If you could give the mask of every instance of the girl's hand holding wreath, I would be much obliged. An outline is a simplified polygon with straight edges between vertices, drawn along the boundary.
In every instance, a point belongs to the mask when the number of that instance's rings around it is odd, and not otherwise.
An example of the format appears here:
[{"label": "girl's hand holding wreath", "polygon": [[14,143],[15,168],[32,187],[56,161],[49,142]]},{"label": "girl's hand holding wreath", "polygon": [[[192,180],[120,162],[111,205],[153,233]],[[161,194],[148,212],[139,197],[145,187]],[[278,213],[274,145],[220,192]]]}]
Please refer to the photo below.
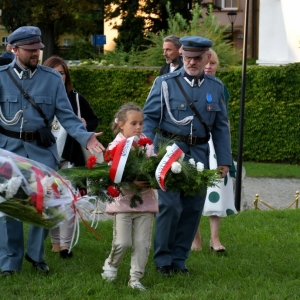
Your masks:
[{"label": "girl's hand holding wreath", "polygon": [[139,189],[150,188],[150,182],[148,181],[144,181],[134,180],[133,182]]}]

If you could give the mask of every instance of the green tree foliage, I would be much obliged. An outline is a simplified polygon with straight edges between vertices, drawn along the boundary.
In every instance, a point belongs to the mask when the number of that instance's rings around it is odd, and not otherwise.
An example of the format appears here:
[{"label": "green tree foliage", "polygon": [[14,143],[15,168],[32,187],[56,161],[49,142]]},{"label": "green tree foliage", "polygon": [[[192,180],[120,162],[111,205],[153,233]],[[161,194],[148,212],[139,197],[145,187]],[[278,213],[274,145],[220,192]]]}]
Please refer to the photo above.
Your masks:
[{"label": "green tree foliage", "polygon": [[[157,33],[168,29],[168,24],[169,12],[166,6],[169,0],[146,0],[142,1],[136,0],[105,0],[105,19],[108,21],[114,18],[119,17],[121,21],[120,23],[113,23],[113,28],[118,30],[118,36],[115,40],[117,48],[121,48],[125,51],[129,51],[133,49],[144,49],[150,45],[151,41],[146,38],[148,33],[158,34]],[[192,5],[198,4],[202,7],[209,5],[201,0],[196,1],[194,0],[185,1],[179,0],[172,0],[172,10],[181,14],[183,18],[189,21],[192,17],[191,11]]]},{"label": "green tree foliage", "polygon": [[95,59],[99,56],[95,52],[95,48],[91,43],[84,40],[83,39],[75,38],[74,43],[65,50],[58,50],[58,55],[62,57],[66,60],[78,60],[78,58],[82,58]]},{"label": "green tree foliage", "polygon": [[[171,5],[169,2],[166,7],[167,12],[170,17],[166,20],[168,28],[157,33],[147,32],[147,36],[145,37],[148,41],[149,45],[145,50],[140,51],[131,44],[131,48],[129,50],[122,46],[117,47],[114,51],[107,52],[101,59],[105,60],[108,64],[138,66],[160,66],[166,63],[162,54],[163,39],[168,35],[174,34],[179,36],[194,35],[204,36],[210,39],[214,42],[214,48],[218,54],[220,61],[222,67],[237,64],[239,57],[239,52],[235,51],[229,41],[225,39],[225,31],[227,27],[223,27],[216,21],[216,17],[212,14],[213,7],[209,5],[205,16],[202,16],[202,11],[197,3],[191,11],[192,19],[190,22],[179,13],[172,14]],[[129,39],[131,42],[133,39]]]},{"label": "green tree foliage", "polygon": [[202,36],[212,40],[214,44],[213,47],[217,54],[218,54],[221,66],[228,66],[237,64],[239,57],[239,52],[235,51],[229,41],[225,39],[224,33],[227,27],[221,27],[220,23],[216,21],[216,17],[212,14],[212,6],[208,7],[207,15],[203,16],[199,5],[197,3],[192,11],[192,19],[190,22],[179,13],[172,14],[170,2],[167,4],[167,10],[170,16],[167,21],[168,22],[168,26],[167,30],[161,30],[158,34],[150,33],[148,34],[148,38],[151,42],[151,46],[147,49],[140,53],[139,57],[140,65],[151,66],[163,65],[165,62],[162,52],[163,42],[164,37],[175,34],[180,37],[189,35]]},{"label": "green tree foliage", "polygon": [[103,30],[101,27],[103,23],[103,9],[99,9],[104,1],[96,0],[29,0],[0,0],[0,7],[2,7],[2,22],[8,31],[12,31],[21,26],[30,25],[38,26],[41,30],[46,47],[44,51],[44,59],[55,53],[54,52],[55,43],[59,35],[63,33],[70,33],[86,39],[88,37],[92,34],[97,34],[99,30]]}]

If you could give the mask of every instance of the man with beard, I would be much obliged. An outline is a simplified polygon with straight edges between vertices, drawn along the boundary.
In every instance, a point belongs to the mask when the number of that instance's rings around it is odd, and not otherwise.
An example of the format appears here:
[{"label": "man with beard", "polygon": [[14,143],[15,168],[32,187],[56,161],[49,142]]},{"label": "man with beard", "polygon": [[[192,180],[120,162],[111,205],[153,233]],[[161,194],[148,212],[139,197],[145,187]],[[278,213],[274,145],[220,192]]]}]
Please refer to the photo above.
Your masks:
[{"label": "man with beard", "polygon": [[166,60],[166,64],[161,67],[160,71],[160,75],[161,75],[172,72],[182,67],[183,63],[182,62],[181,54],[180,52],[181,44],[179,40],[179,36],[171,35],[164,38],[163,49],[163,54]]},{"label": "man with beard", "polygon": [[[102,133],[87,132],[84,125],[74,113],[67,97],[61,75],[53,69],[38,64],[40,49],[44,48],[41,37],[41,32],[39,28],[32,26],[24,26],[17,29],[8,36],[8,41],[13,47],[16,59],[8,65],[0,67],[0,147],[19,155],[42,163],[55,170],[60,162],[54,137],[51,133],[50,126],[55,115],[66,131],[82,145],[92,151],[101,152],[105,149],[97,139]],[[0,259],[1,277],[10,276],[21,269],[24,253],[24,244],[23,223],[6,215],[0,218]],[[49,268],[44,259],[44,241],[49,230],[30,225],[29,230],[25,258],[34,268],[42,274],[48,274]]]},{"label": "man with beard", "polygon": [[[188,36],[180,38],[184,67],[176,71],[157,77],[148,96],[144,109],[144,134],[154,141],[154,145],[157,153],[161,144],[167,140],[173,139],[185,154],[185,160],[192,158],[197,162],[203,163],[205,169],[209,169],[209,140],[211,131],[217,157],[218,166],[222,179],[226,176],[232,162],[231,155],[230,138],[226,108],[223,91],[224,87],[222,82],[214,76],[204,73],[205,66],[210,60],[211,55],[209,49],[212,45],[211,41],[205,38],[197,36]],[[167,187],[166,192],[158,189],[159,212],[156,216],[156,221],[154,243],[154,261],[159,273],[166,276],[176,273],[189,274],[186,263],[194,236],[202,214],[206,193],[189,196],[179,193],[170,192]]]}]

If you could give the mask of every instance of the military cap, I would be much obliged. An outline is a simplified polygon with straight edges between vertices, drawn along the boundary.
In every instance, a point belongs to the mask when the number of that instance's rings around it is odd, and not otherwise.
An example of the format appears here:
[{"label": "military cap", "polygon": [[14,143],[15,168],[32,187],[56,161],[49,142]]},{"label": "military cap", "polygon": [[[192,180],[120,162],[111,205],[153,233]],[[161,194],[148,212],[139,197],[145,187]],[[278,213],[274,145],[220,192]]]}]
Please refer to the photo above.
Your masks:
[{"label": "military cap", "polygon": [[180,42],[182,45],[182,53],[184,56],[191,57],[195,57],[200,55],[209,50],[210,47],[212,47],[212,41],[208,39],[198,36],[186,36],[181,38],[180,37]]},{"label": "military cap", "polygon": [[14,48],[17,47],[24,49],[31,50],[38,49],[42,49],[45,47],[43,43],[42,42],[40,29],[38,27],[30,26],[22,26],[17,29],[8,36],[7,40]]}]

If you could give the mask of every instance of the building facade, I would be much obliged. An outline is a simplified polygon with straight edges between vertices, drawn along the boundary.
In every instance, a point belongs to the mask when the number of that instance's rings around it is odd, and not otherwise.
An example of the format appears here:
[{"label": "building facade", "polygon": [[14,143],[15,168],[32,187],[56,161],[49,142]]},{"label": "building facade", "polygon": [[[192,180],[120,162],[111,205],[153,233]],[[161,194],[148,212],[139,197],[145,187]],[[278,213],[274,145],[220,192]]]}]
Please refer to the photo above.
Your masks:
[{"label": "building facade", "polygon": [[[211,3],[221,8],[221,10],[216,9],[212,12],[216,17],[218,22],[223,26],[228,26],[225,32],[228,38],[231,39],[236,50],[242,50],[243,46],[245,33],[244,32],[245,10],[246,0],[209,0],[205,3]],[[259,0],[248,0],[248,28],[247,53],[248,57],[253,58],[258,58],[259,31]]]},{"label": "building facade", "polygon": [[282,65],[290,63],[300,62],[300,21],[298,20],[300,7],[300,0],[264,0],[260,2],[260,21],[259,34],[260,38],[259,47],[259,52],[257,64],[262,65]]}]

